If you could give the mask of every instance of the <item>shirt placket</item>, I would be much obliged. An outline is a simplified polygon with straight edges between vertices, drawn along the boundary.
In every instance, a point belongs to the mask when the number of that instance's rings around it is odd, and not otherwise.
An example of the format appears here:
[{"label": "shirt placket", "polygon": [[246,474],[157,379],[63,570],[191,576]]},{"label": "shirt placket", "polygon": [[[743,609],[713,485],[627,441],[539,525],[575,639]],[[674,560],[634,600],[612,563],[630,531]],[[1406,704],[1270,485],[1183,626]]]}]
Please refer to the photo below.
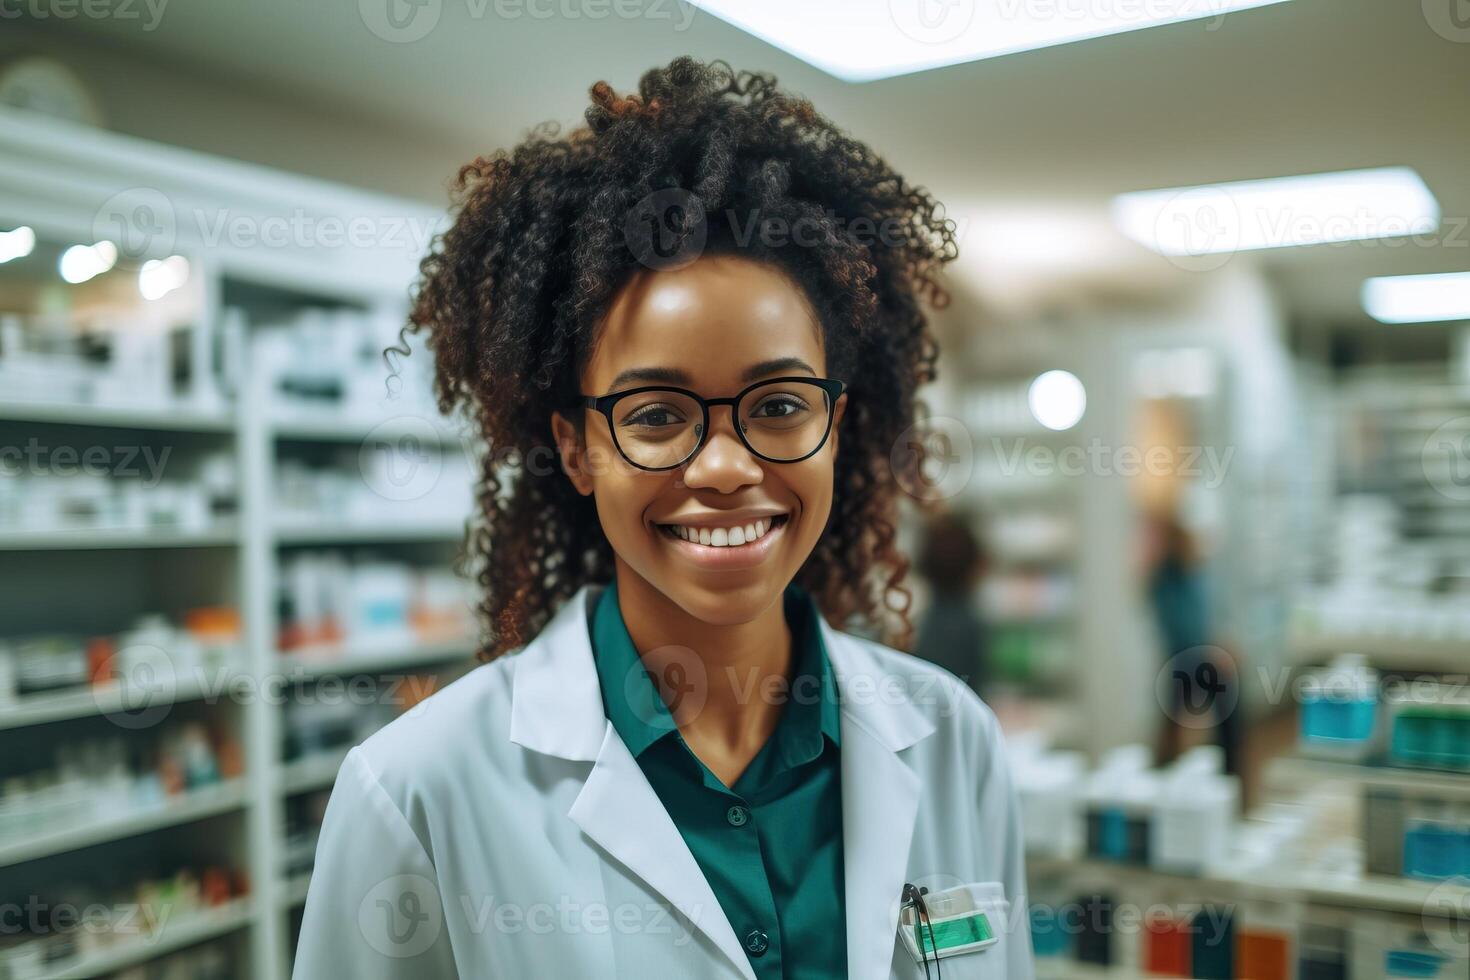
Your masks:
[{"label": "shirt placket", "polygon": [[[719,871],[734,881],[739,908],[724,910],[755,974],[761,980],[779,980],[783,975],[783,938],[759,832],[759,791],[748,788],[744,795],[727,787],[680,740],[688,759],[698,771],[701,783],[699,793],[706,819],[714,823],[722,848],[731,858]],[[752,770],[763,761],[759,755],[751,764]]]}]

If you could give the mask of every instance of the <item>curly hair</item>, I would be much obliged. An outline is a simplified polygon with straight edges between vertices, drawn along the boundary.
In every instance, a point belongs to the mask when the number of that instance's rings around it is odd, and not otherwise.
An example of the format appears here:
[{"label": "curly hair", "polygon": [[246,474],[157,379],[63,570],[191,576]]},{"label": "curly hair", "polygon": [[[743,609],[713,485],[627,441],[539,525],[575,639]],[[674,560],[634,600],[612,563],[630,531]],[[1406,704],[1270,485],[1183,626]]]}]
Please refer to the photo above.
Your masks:
[{"label": "curly hair", "polygon": [[[682,56],[641,76],[637,95],[620,96],[603,80],[592,85],[584,124],[560,139],[556,123],[539,124],[514,149],[478,157],[461,168],[452,186],[453,219],[422,261],[405,332],[424,332],[435,361],[435,394],[442,410],[471,416],[485,447],[464,560],[483,591],[479,610],[487,633],[478,655],[486,661],[525,644],[581,585],[613,578],[613,554],[591,499],[580,496],[559,465],[549,420],[555,409],[582,428],[578,381],[596,340],[596,330],[620,285],[651,262],[629,233],[629,220],[658,192],[681,194],[684,206],[662,216],[660,232],[676,249],[697,243],[699,254],[735,253],[778,269],[801,288],[820,324],[830,374],[849,383],[829,524],[796,577],[831,623],[867,627],[868,634],[905,649],[911,641],[910,594],[902,584],[910,563],[896,547],[898,468],[922,466],[922,446],[905,446],[906,462],[895,464],[890,451],[916,420],[918,387],[934,378],[937,348],[919,303],[942,309],[950,299],[936,278],[941,264],[956,258],[955,225],[925,188],[911,186],[867,146],[847,136],[803,99],[778,90],[773,76]],[[749,229],[800,226],[808,232],[799,244]]]}]

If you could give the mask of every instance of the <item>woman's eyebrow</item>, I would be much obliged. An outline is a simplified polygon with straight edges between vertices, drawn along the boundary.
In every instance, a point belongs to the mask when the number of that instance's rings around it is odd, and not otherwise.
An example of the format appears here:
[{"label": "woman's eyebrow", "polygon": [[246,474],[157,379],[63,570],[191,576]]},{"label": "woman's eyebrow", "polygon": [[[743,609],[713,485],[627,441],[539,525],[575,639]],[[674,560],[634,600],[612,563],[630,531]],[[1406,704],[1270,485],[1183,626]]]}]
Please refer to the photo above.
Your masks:
[{"label": "woman's eyebrow", "polygon": [[[643,367],[627,369],[619,373],[610,384],[609,391],[616,391],[629,383],[658,383],[688,386],[692,384],[692,377],[682,369],[663,367]],[[814,376],[817,372],[808,363],[798,357],[782,357],[759,362],[746,369],[741,376],[742,381],[751,382],[769,374],[779,372],[804,371]]]}]

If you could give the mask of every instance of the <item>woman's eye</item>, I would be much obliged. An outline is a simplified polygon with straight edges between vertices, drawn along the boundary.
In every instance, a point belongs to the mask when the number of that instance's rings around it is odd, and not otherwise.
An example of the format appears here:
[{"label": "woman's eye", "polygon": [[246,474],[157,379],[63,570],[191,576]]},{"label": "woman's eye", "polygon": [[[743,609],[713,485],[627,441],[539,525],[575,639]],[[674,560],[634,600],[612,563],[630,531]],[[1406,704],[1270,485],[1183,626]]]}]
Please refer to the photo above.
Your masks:
[{"label": "woman's eye", "polygon": [[793,397],[770,398],[757,406],[752,415],[757,418],[784,418],[803,410],[806,408],[805,402]]},{"label": "woman's eye", "polygon": [[684,420],[682,416],[672,408],[661,406],[647,406],[630,415],[622,424],[629,426],[659,427],[683,424]]}]

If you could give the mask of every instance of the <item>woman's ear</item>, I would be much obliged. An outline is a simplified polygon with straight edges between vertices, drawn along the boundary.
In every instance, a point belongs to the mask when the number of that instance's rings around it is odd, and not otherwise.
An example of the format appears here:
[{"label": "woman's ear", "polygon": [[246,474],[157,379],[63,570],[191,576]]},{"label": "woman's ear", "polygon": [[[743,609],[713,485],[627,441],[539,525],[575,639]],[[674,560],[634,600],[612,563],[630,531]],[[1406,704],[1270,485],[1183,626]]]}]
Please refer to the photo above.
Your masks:
[{"label": "woman's ear", "polygon": [[833,415],[830,438],[832,445],[832,455],[836,455],[839,448],[840,423],[847,407],[848,394],[844,391],[833,405]]},{"label": "woman's ear", "polygon": [[585,448],[575,426],[559,412],[553,411],[551,419],[552,430],[564,471],[578,491],[584,496],[590,495],[593,490],[592,478],[585,465]]}]

